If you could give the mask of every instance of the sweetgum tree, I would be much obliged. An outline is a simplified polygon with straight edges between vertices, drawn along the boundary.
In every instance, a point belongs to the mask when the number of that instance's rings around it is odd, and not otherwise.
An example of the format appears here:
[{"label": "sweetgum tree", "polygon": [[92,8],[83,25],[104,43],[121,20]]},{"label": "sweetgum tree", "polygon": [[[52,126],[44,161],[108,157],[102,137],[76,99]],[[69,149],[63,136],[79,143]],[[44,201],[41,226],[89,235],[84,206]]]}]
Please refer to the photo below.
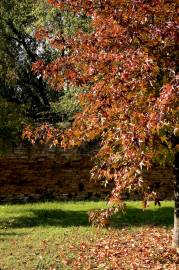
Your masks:
[{"label": "sweetgum tree", "polygon": [[[81,87],[83,90],[79,97],[82,112],[77,114],[72,127],[63,133],[61,137],[61,143],[62,147],[77,146],[84,142],[100,138],[100,149],[96,156],[96,165],[92,171],[92,177],[106,182],[114,181],[115,186],[111,194],[110,201],[120,204],[120,195],[123,190],[137,189],[148,195],[148,187],[151,182],[145,182],[142,178],[142,171],[150,168],[153,163],[161,165],[173,163],[178,149],[178,143],[173,140],[173,131],[178,123],[179,111],[179,103],[177,85],[177,69],[176,65],[177,49],[177,1],[171,0],[83,0],[79,1],[73,0],[49,0],[50,3],[64,12],[71,12],[79,18],[83,16],[90,20],[90,28],[85,32],[82,27],[74,35],[68,36],[60,31],[54,39],[45,32],[46,38],[61,52],[60,56],[49,64],[39,61],[34,63],[33,68],[37,73],[41,73],[55,89],[67,85]],[[175,244],[179,245],[177,228],[179,227],[179,197],[177,197],[175,226],[176,230]],[[117,208],[112,208],[106,212],[102,212],[100,219],[105,223],[106,217],[111,215]],[[46,139],[50,139],[48,127],[44,126],[48,135]],[[27,137],[32,133],[27,129],[25,133]]]}]

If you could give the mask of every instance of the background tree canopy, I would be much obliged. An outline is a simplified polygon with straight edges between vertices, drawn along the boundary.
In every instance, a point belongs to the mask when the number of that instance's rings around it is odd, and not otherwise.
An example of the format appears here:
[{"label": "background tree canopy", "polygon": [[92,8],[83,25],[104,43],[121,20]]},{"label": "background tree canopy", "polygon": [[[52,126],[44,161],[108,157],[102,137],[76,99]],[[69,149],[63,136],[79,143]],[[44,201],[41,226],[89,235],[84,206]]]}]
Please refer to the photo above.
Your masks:
[{"label": "background tree canopy", "polygon": [[[3,97],[20,104],[28,104],[30,117],[31,116],[35,117],[37,113],[44,111],[49,111],[50,107],[50,100],[52,95],[49,88],[43,80],[41,76],[37,77],[32,71],[31,68],[32,62],[36,61],[39,57],[48,60],[52,58],[52,51],[48,49],[45,43],[38,43],[34,37],[33,23],[37,20],[34,14],[34,10],[37,5],[37,1],[26,1],[22,3],[18,1],[1,1],[1,17],[0,21],[1,29],[0,36],[1,34],[0,49],[1,58],[0,75],[1,85],[4,85],[1,89],[1,94]],[[41,16],[43,16],[42,12]]]},{"label": "background tree canopy", "polygon": [[[1,113],[5,112],[8,105],[13,108],[17,103],[19,110],[19,119],[28,118],[31,123],[47,122],[51,123],[68,122],[73,120],[73,114],[80,109],[75,97],[77,91],[78,92],[77,88],[73,88],[68,92],[60,86],[60,91],[54,92],[42,77],[41,74],[35,74],[32,70],[32,63],[40,59],[50,62],[59,55],[59,51],[49,46],[49,42],[35,39],[35,34],[38,28],[40,32],[44,25],[50,30],[52,36],[60,29],[65,32],[68,32],[69,24],[73,24],[75,29],[69,30],[74,32],[79,20],[75,16],[71,21],[64,17],[62,22],[62,18],[60,12],[56,8],[52,8],[47,2],[42,0],[38,1],[32,1],[2,0],[0,4],[0,87],[1,107]],[[3,135],[5,131],[3,122],[0,123],[1,128],[0,137],[7,138],[8,143],[18,141],[15,137],[19,137],[20,133],[13,132],[14,139]],[[17,131],[14,124],[14,131]]]}]

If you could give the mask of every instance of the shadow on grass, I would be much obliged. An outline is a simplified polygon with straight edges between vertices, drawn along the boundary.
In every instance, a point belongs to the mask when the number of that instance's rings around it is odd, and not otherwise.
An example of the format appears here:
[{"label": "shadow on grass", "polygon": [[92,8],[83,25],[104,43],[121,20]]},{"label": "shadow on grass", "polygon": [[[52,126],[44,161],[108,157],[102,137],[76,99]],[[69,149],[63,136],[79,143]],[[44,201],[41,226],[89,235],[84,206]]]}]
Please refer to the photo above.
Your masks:
[{"label": "shadow on grass", "polygon": [[39,209],[32,210],[34,209],[31,210],[31,216],[26,215],[12,218],[13,219],[0,219],[0,227],[13,228],[19,228],[45,226],[67,227],[76,226],[89,226],[88,219],[88,215],[87,211],[65,211],[58,209],[59,210]]},{"label": "shadow on grass", "polygon": [[111,227],[116,228],[121,228],[129,226],[130,227],[135,226],[137,227],[149,225],[150,226],[164,226],[169,227],[173,226],[173,211],[174,211],[172,207],[160,207],[162,208],[157,208],[153,210],[152,209],[148,209],[130,208],[127,209],[126,213],[114,216],[112,219]]},{"label": "shadow on grass", "polygon": [[0,230],[0,237],[3,236],[10,236],[21,235],[25,235],[25,233],[21,233],[9,232],[1,232]]},{"label": "shadow on grass", "polygon": [[27,234],[25,233],[18,233],[12,232],[0,231],[0,241],[6,241],[6,240],[11,238],[12,236],[12,240],[15,236],[23,236]]},{"label": "shadow on grass", "polygon": [[[90,226],[88,222],[88,211],[65,211],[61,210],[37,209],[31,209],[31,216],[23,216],[15,217],[11,219],[0,219],[0,227],[13,228],[26,228],[42,226],[50,226],[63,227],[65,228],[73,226]],[[168,227],[173,226],[173,207],[162,207],[153,210],[147,209],[143,210],[138,208],[128,208],[126,213],[117,215],[113,218],[111,223],[111,227],[116,228],[120,228],[136,226],[137,227],[148,225],[155,226],[166,226]]]}]

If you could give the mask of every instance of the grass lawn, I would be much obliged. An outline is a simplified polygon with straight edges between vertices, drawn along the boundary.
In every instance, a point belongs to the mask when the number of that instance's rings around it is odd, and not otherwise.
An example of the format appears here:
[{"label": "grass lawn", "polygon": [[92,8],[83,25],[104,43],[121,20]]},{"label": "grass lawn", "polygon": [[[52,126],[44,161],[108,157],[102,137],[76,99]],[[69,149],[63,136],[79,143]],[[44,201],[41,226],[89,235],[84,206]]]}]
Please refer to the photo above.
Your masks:
[{"label": "grass lawn", "polygon": [[[147,240],[144,239],[148,232],[151,237],[149,240],[155,246],[155,241],[161,242],[158,250],[166,244],[167,247],[171,245],[171,230],[173,226],[173,202],[163,202],[161,207],[154,207],[152,202],[147,210],[142,211],[140,202],[127,202],[127,212],[124,214],[119,214],[113,218],[110,229],[97,229],[89,226],[87,213],[89,210],[108,207],[105,202],[47,202],[43,203],[39,203],[20,205],[0,205],[0,270],[33,270],[82,269],[112,269],[136,269],[140,270],[145,269],[155,269],[142,267],[136,268],[132,266],[127,262],[119,267],[120,258],[120,254],[128,254],[123,252],[128,252],[137,242],[136,249],[141,248],[141,244],[138,240],[146,242],[145,246],[149,244]],[[169,254],[170,260],[158,261],[162,265],[166,264],[168,268],[155,268],[158,269],[176,269],[171,267],[176,266],[176,259],[177,255],[173,249],[168,250]],[[117,262],[112,251],[119,251]],[[105,250],[110,249],[113,255]],[[94,258],[99,254],[99,259]],[[160,233],[163,240],[160,241]],[[127,245],[129,244],[129,250]]]}]

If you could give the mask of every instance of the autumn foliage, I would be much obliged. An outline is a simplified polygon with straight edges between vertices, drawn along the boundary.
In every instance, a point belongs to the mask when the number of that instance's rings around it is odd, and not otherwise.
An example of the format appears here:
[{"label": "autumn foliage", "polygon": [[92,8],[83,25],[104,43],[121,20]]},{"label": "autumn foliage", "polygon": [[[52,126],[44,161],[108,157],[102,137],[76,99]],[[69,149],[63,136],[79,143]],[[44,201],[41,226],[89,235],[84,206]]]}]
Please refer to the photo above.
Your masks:
[{"label": "autumn foliage", "polygon": [[[119,231],[110,231],[110,234],[105,235],[102,237],[98,235],[95,237],[99,240],[96,242],[92,239],[87,242],[81,242],[80,245],[71,245],[67,248],[63,248],[60,254],[61,260],[65,266],[75,270],[86,269],[92,270],[90,269],[121,270],[129,269],[134,270],[143,270],[147,269],[158,270],[164,270],[162,269],[173,270],[178,269],[179,261],[178,252],[173,248],[167,246],[171,241],[171,233],[166,230],[166,228],[160,228],[148,227],[150,228],[139,229],[134,231],[124,228]],[[69,255],[69,251],[75,255],[72,259]]]},{"label": "autumn foliage", "polygon": [[107,0],[103,1],[95,0],[78,1],[74,0],[49,0],[49,3],[66,12],[72,12],[78,16],[85,16],[90,19],[89,31],[84,32],[81,28],[73,37],[60,33],[55,37],[47,37],[47,31],[44,36],[59,50],[59,57],[49,64],[39,61],[35,62],[33,66],[34,71],[41,74],[54,88],[59,89],[65,85],[79,87],[83,90],[79,98],[82,112],[77,114],[73,126],[62,134],[60,143],[62,147],[78,146],[84,142],[96,139],[100,139],[100,149],[96,157],[96,165],[92,171],[92,177],[98,181],[115,181],[115,186],[111,195],[111,201],[116,201],[123,189],[139,189],[143,192],[147,192],[147,188],[151,183],[144,183],[141,175],[142,171],[150,168],[153,163],[159,164],[172,163],[175,151],[172,145],[171,139],[174,127],[178,122],[179,110],[179,103],[177,85],[176,61],[177,51],[177,8],[176,1],[154,0]]}]

